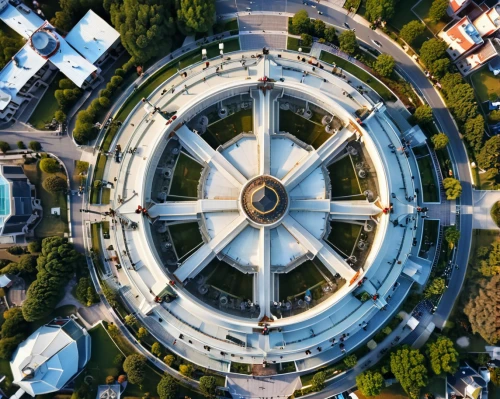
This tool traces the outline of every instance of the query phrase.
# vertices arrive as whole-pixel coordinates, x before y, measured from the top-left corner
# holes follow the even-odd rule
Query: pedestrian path
[[[477,229],[500,230],[500,229],[493,220],[490,213],[492,207],[496,202],[500,201],[500,192],[497,190],[488,191],[482,190],[474,190],[473,193],[474,208],[473,215],[473,228]]]

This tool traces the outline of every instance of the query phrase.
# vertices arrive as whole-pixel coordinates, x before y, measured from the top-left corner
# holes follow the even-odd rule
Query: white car
[[[382,47],[381,43],[376,40],[372,40],[374,39],[371,40],[372,42],[373,43],[378,47],[380,48]]]

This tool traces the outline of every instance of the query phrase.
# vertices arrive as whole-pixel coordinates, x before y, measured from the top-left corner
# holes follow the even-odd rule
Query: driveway
[[[473,208],[473,228],[475,229],[496,230],[500,230],[500,229],[493,220],[490,214],[491,209],[494,204],[500,200],[500,195],[498,191],[480,191],[478,190],[473,192],[474,205]]]

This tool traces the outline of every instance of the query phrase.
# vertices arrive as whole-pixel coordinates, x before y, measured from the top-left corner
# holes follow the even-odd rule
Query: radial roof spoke
[[[201,199],[197,201],[185,201],[169,202],[153,205],[148,211],[149,216],[153,218],[159,217],[162,220],[174,220],[178,221],[185,220],[197,220],[199,213],[238,211],[238,204],[237,200],[223,200]]]
[[[369,220],[373,217],[381,213],[382,209],[374,203],[369,202],[364,200],[348,200],[346,201],[332,201],[330,204],[330,214],[332,219],[349,220]]]
[[[243,215],[241,215],[229,224],[218,234],[211,240],[207,243],[203,245],[186,260],[174,273],[178,280],[183,282],[188,278],[194,278],[202,269],[208,265],[210,261],[241,233],[248,224],[248,219]]]
[[[271,294],[271,250],[270,229],[265,227],[261,227],[259,235],[259,265],[257,279],[258,295],[258,299],[261,310],[260,319],[264,316],[270,316],[270,305],[272,297]]]
[[[353,135],[353,132],[346,128],[332,135],[321,147],[314,151],[310,152],[310,154],[299,162],[296,165],[282,180],[286,188],[289,192],[310,174],[315,169],[328,160],[334,157],[342,151],[347,144],[347,140]]]
[[[246,183],[247,179],[220,153],[211,148],[199,135],[194,133],[185,125],[183,125],[175,132],[184,148],[195,158],[207,165],[215,167],[230,182],[236,187],[239,187]]]

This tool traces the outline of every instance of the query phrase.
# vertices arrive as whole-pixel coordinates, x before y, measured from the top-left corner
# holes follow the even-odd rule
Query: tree
[[[26,149],[26,147],[23,141],[18,141],[16,144],[19,150],[20,149]]]
[[[437,22],[443,18],[447,13],[447,9],[449,5],[449,0],[434,0],[429,10],[429,17],[432,22]]]
[[[496,367],[489,369],[490,373],[491,382],[496,386],[500,386],[500,368]]]
[[[113,365],[117,367],[121,367],[125,359],[124,355],[120,353],[118,353],[113,360]]]
[[[320,19],[316,19],[314,22],[312,27],[314,35],[315,36],[319,38],[323,38],[325,34],[326,26],[326,24]]]
[[[39,152],[40,151],[42,147],[40,143],[37,141],[30,141],[28,145],[28,148],[35,152]]]
[[[168,54],[171,48],[172,42],[172,37],[175,32],[175,22],[173,17],[170,12],[171,8],[171,1],[159,0],[125,0],[121,1],[113,1],[110,6],[110,13],[111,21],[116,30],[120,33],[122,44],[137,63],[142,64],[157,54]],[[203,21],[213,17],[214,14],[203,16]],[[182,23],[188,23],[183,18]],[[206,23],[201,22],[200,27]],[[183,12],[181,17],[185,18]]]
[[[442,58],[433,62],[429,68],[429,70],[434,77],[438,79],[441,79],[448,71],[450,67],[451,61],[447,58]]]
[[[140,340],[144,338],[148,335],[148,331],[143,327],[140,327],[138,330],[137,334],[137,338]]]
[[[478,113],[478,110],[474,90],[470,84],[466,83],[462,83],[454,87],[449,92],[448,90],[446,96],[447,104],[454,116],[460,123],[465,123],[468,119],[476,117]]]
[[[192,364],[181,364],[179,367],[179,372],[184,376],[190,378],[193,372],[194,372],[194,368]]]
[[[452,248],[458,243],[460,236],[460,231],[454,226],[449,226],[445,231],[444,237],[447,243],[449,244],[450,248]]]
[[[342,32],[340,36],[339,37],[340,49],[346,53],[350,55],[354,54],[357,50],[358,48],[358,44],[356,38],[356,36],[354,32],[350,30],[345,30],[347,31]]]
[[[211,376],[204,376],[200,378],[200,383],[199,387],[202,394],[206,397],[212,398],[216,396],[215,395],[217,385],[217,381],[215,377]]]
[[[439,375],[445,373],[453,375],[456,371],[458,367],[458,353],[454,346],[453,341],[444,336],[440,336],[436,341],[432,342],[427,345],[427,355],[430,361],[431,368],[436,375]]]
[[[108,97],[99,97],[98,99],[99,103],[102,108],[108,108],[110,106],[111,102]]]
[[[389,77],[392,73],[394,69],[395,65],[395,61],[393,57],[387,54],[382,54],[378,56],[374,66],[375,71],[379,73],[381,75],[385,77]]]
[[[90,306],[95,303],[99,302],[99,297],[96,292],[91,280],[88,276],[80,278],[76,287],[76,297],[82,304],[86,306]]]
[[[19,344],[20,343],[25,339],[24,334],[20,334],[12,337],[4,338],[0,339],[0,358],[7,360],[10,360],[14,352]]]
[[[444,57],[446,53],[446,50],[448,46],[446,42],[434,38],[424,42],[421,48],[420,53],[420,58],[428,68],[432,65],[432,63],[439,59]]]
[[[394,0],[367,0],[366,7],[365,18],[372,22],[379,20],[387,21],[387,20],[391,19],[394,14],[395,9],[394,4]]]
[[[430,298],[436,295],[440,295],[444,292],[446,288],[446,284],[444,278],[438,277],[439,278],[434,278],[431,283],[427,286],[424,292],[424,297],[426,298]]]
[[[310,29],[310,20],[307,11],[303,10],[299,10],[293,17],[292,20],[292,24],[293,30],[296,34],[309,33]]]
[[[171,354],[169,354],[165,356],[163,360],[166,365],[171,366],[175,360],[175,356]]]
[[[330,27],[326,28],[324,33],[324,37],[326,41],[334,44],[338,44],[338,39],[335,28],[333,27]]]
[[[313,377],[311,383],[312,387],[314,391],[320,391],[325,388],[326,374],[324,371],[318,371]]]
[[[500,165],[499,161],[500,151],[500,136],[496,135],[487,140],[479,153],[476,157],[479,167],[483,169],[487,169],[493,167],[497,167]]]
[[[483,259],[479,261],[479,270],[482,275],[486,277],[489,277],[500,274],[500,240],[497,239],[491,243],[491,248],[486,248],[488,252],[486,253],[489,255],[487,259]]]
[[[500,122],[500,110],[493,110],[489,113],[488,118],[488,119],[491,124],[495,124],[499,122]]]
[[[400,31],[399,35],[406,43],[410,44],[419,36],[425,31],[425,25],[421,23],[421,22],[417,20],[413,20],[402,27]]]
[[[160,398],[161,399],[173,399],[177,398],[178,386],[177,382],[170,374],[165,374],[161,379],[157,387],[157,392]]]
[[[415,119],[418,124],[422,124],[424,125],[432,122],[433,120],[433,112],[431,107],[427,105],[420,105],[416,110],[414,114]]]
[[[498,288],[500,284],[500,275],[496,275],[488,279],[481,279],[479,282],[479,290],[477,294],[471,297],[464,308],[464,312],[468,317],[473,333],[479,333],[489,344],[494,345],[500,340],[500,329],[497,328],[499,295]]]
[[[123,364],[123,369],[127,374],[128,380],[130,383],[140,385],[143,381],[145,377],[146,373],[146,363],[147,359],[143,356],[138,354],[134,354],[127,356]]]
[[[184,33],[191,34],[197,32],[207,32],[215,23],[215,0],[179,0],[176,2],[177,14],[177,22],[180,30]]]
[[[25,320],[22,313],[22,309],[19,307],[14,307],[5,311],[3,315],[4,321],[1,327],[1,338],[6,338],[13,337],[20,334],[26,337],[29,330],[29,324]]]
[[[413,349],[408,346],[404,346],[391,354],[390,363],[391,371],[400,383],[402,387],[411,399],[419,399],[420,390],[427,385],[428,374],[425,364],[425,358],[418,349]]]
[[[46,173],[55,173],[59,171],[60,171],[61,167],[57,160],[52,158],[45,158],[41,160],[39,165],[41,170]]]
[[[109,323],[107,328],[109,335],[113,338],[115,338],[119,336],[120,335],[120,331],[118,327],[113,323]]]
[[[18,274],[19,273],[25,276],[33,274],[37,272],[36,266],[37,264],[37,257],[30,254],[28,254],[21,257],[18,262],[12,263],[3,268],[1,272],[4,273]]]
[[[102,108],[102,107],[98,98],[95,99],[91,101],[93,102],[90,103],[90,107],[94,112],[98,113]]]
[[[49,191],[54,193],[57,192],[63,191],[67,189],[67,184],[66,180],[58,176],[50,176],[43,181],[43,186]]]
[[[449,140],[446,134],[441,132],[441,133],[436,134],[431,137],[431,140],[434,146],[435,150],[440,150],[445,148],[448,144]]]
[[[306,47],[310,47],[312,45],[313,41],[313,39],[311,35],[304,33],[302,35],[301,33],[301,38],[302,46]]]
[[[478,114],[475,118],[470,118],[465,122],[464,127],[464,134],[465,138],[474,149],[476,152],[480,151],[483,146],[484,130],[484,119],[482,115]]]
[[[27,246],[28,251],[32,254],[39,253],[41,250],[41,243],[39,240],[35,240],[30,242],[29,242]]]
[[[343,359],[345,364],[348,368],[352,368],[356,366],[357,362],[357,357],[354,353],[350,355]]]
[[[381,391],[384,386],[384,378],[380,372],[368,370],[356,376],[356,384],[358,388],[364,396],[374,396],[379,395]]]
[[[10,150],[10,146],[7,142],[1,141],[0,142],[0,151],[5,154],[6,152]]]
[[[7,252],[13,255],[20,255],[24,253],[24,249],[23,247],[18,245],[14,245],[7,248]]]
[[[136,326],[138,323],[136,317],[134,315],[130,314],[130,315],[125,316],[125,324],[132,327]]]
[[[158,342],[154,342],[151,347],[151,353],[154,355],[158,357],[160,357],[162,353],[161,346]]]
[[[66,114],[61,110],[57,110],[54,115],[54,119],[55,118],[57,122],[62,123],[66,122],[67,118]]]
[[[461,196],[462,191],[462,187],[460,181],[454,178],[449,177],[443,180],[443,185],[448,200],[452,200],[457,198]]]

